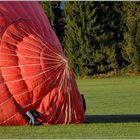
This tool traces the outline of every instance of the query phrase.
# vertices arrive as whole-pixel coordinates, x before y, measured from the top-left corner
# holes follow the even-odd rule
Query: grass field
[[[84,138],[82,139],[89,138],[93,138],[91,139],[98,138],[123,138],[127,139],[136,138],[140,138],[140,77],[120,77],[116,78],[96,79],[78,80],[77,82],[81,93],[84,93],[86,99],[87,105],[86,118],[85,123],[76,125],[56,125],[38,126],[4,127],[0,126],[0,139],[9,138],[15,139],[18,138],[27,139],[25,138],[51,139],[61,138],[65,139]]]

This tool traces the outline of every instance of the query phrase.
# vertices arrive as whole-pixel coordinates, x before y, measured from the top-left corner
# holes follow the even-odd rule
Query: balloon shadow
[[[84,123],[113,123],[128,122],[140,122],[140,114],[124,114],[126,115],[122,114],[118,114],[120,115],[87,115],[86,114]]]

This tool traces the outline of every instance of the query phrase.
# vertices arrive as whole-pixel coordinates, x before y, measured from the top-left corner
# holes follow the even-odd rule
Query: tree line
[[[59,39],[63,47],[65,53],[68,59],[70,64],[73,68],[74,71],[77,76],[93,76],[95,75],[112,73],[115,74],[121,73],[140,74],[140,1],[64,1],[64,10],[61,6],[61,1],[49,1],[45,2],[43,1],[39,3],[44,9],[49,19],[51,24]]]

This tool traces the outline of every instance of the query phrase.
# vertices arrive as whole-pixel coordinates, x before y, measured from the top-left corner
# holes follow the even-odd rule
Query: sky
[[[60,9],[61,8],[63,11],[64,9],[64,1],[61,1]]]

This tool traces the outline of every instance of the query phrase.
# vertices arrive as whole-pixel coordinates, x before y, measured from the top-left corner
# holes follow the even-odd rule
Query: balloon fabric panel
[[[40,120],[43,125],[50,124],[59,124],[80,123],[84,121],[84,112],[82,99],[77,86],[74,76],[73,72],[68,63],[67,59],[64,54],[61,45],[48,20],[44,12],[40,6],[38,2],[20,2],[17,1],[13,2],[0,2],[0,115],[0,125],[28,125],[28,118],[25,111],[31,110],[35,110],[39,112],[40,116]]]

